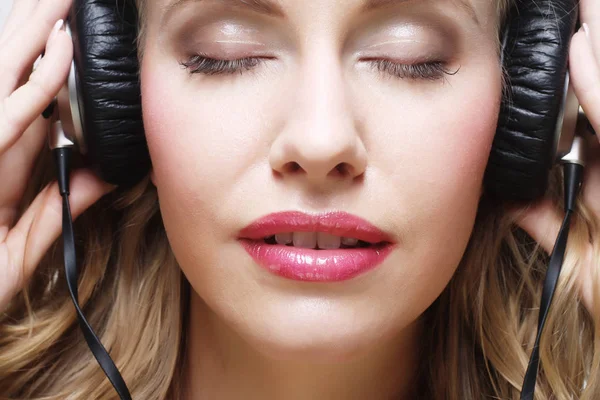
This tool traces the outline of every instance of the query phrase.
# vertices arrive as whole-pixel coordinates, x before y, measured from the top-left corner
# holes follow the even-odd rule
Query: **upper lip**
[[[392,235],[383,231],[369,222],[362,218],[345,212],[338,211],[319,214],[311,214],[295,211],[286,211],[267,215],[253,222],[240,231],[240,238],[259,240],[280,233],[305,232],[322,232],[337,236],[353,238],[370,243],[388,242],[393,243]]]

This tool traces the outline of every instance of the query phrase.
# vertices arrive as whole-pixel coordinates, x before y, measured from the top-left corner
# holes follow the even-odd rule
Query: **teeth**
[[[278,244],[282,244],[286,245],[290,243],[292,243],[293,238],[293,234],[291,233],[281,233],[275,235],[275,239]]]
[[[274,241],[278,244],[285,245],[293,244],[293,246],[304,248],[337,249],[343,245],[349,247],[357,246],[359,240],[355,238],[341,237],[322,232],[295,232],[291,233],[278,233],[264,240]]]
[[[314,248],[317,243],[317,232],[293,232],[293,242],[294,246],[298,247],[307,248]]]
[[[358,243],[358,239],[345,237],[342,237],[341,239],[341,243],[348,246],[354,246]]]
[[[341,242],[341,237],[321,232],[317,232],[317,241],[319,249],[339,249]]]

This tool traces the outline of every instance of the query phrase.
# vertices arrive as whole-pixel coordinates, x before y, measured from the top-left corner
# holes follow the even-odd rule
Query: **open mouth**
[[[273,235],[263,238],[264,243],[271,245],[280,245],[292,247],[323,250],[342,249],[369,248],[378,248],[383,247],[389,242],[383,242],[372,243],[354,238],[346,237],[341,237],[320,232],[294,232],[290,233],[284,233]]]
[[[397,241],[391,233],[386,232],[364,219],[342,211],[335,211],[318,214],[311,214],[295,211],[285,211],[267,215],[255,221],[241,230],[239,234],[240,243],[257,264],[269,272],[282,277],[299,281],[322,282],[335,282],[347,280],[380,266],[393,251]]]

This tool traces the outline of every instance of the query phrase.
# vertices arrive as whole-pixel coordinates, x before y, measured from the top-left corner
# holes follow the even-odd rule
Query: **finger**
[[[0,155],[4,153],[9,147],[15,143],[25,130],[43,111],[53,99],[63,84],[68,74],[71,63],[73,52],[71,39],[66,32],[59,30],[49,45],[48,51],[38,67],[31,75],[29,81],[18,89],[0,105]]]
[[[570,75],[575,93],[591,124],[598,134],[600,131],[600,67],[592,51],[591,44],[583,29],[582,29],[574,35],[571,44],[569,59],[569,64]]]
[[[600,63],[600,2],[597,0],[581,0],[579,5],[580,9],[580,19],[582,23],[586,23],[590,28],[590,39],[595,57]]]
[[[7,39],[0,50],[0,91],[0,95],[8,95],[15,89],[21,77],[26,71],[29,72],[34,61],[41,53],[53,27],[58,20],[66,18],[71,0],[40,0],[32,16]]]
[[[32,15],[38,0],[14,0],[12,6],[10,13],[7,18],[0,36],[0,46],[2,46],[3,42],[20,26]]]
[[[22,277],[21,287],[25,284],[48,249],[56,240],[62,232],[62,198],[59,192],[57,183],[55,181],[41,192],[18,222],[16,226],[9,232],[6,243],[10,251],[10,268],[22,268],[21,274],[12,275]],[[105,183],[88,170],[79,170],[72,174],[71,181],[70,201],[72,216],[74,220],[101,197],[115,188],[115,186]]]
[[[551,200],[544,198],[538,202],[524,207],[517,208],[513,207],[508,210],[515,220],[518,226],[522,228],[527,233],[549,254],[551,253],[557,238],[564,218]]]
[[[34,167],[37,158],[42,147],[46,142],[46,133],[50,122],[40,115],[28,128],[17,142],[6,151],[0,158],[0,177],[2,177],[2,185],[0,185],[0,203],[2,209],[9,210],[16,209],[24,193]],[[1,218],[0,220],[0,225],[4,224]]]
[[[584,171],[583,185],[581,190],[582,199],[596,219],[600,222],[600,143],[596,138],[591,135],[584,135],[586,154],[586,167]]]

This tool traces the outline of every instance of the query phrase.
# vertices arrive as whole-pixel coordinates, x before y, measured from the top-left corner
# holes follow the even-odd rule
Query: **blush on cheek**
[[[141,69],[141,94],[145,134],[153,166],[152,177],[154,182],[157,178],[160,182],[162,176],[168,177],[177,176],[176,172],[183,170],[184,166],[177,154],[173,154],[177,147],[174,143],[177,138],[176,132],[180,131],[178,115],[178,104],[181,100],[169,79],[164,79],[162,74],[151,63]]]
[[[461,98],[448,102],[437,110],[438,120],[430,125],[432,132],[442,133],[429,142],[430,152],[422,152],[420,162],[428,172],[427,183],[427,195],[420,198],[419,207],[427,210],[423,215],[422,226],[431,227],[430,234],[437,242],[453,242],[459,247],[440,248],[439,260],[459,260],[464,250],[463,245],[467,243],[477,211],[483,185],[483,179],[496,129],[500,102],[498,98],[499,88],[480,87],[470,82],[463,90]]]
[[[488,83],[485,90],[480,90],[475,93],[470,93],[461,101],[455,103],[455,109],[447,112],[456,112],[456,107],[460,108],[459,118],[455,117],[446,121],[448,132],[452,135],[452,139],[447,142],[447,152],[453,152],[454,156],[448,155],[455,165],[455,173],[459,174],[458,180],[466,183],[476,178],[481,181],[486,168],[497,127],[498,116],[500,105],[499,87],[494,87]],[[473,82],[471,87],[476,86],[477,82]],[[465,93],[469,93],[469,89],[465,88]]]
[[[444,127],[437,127],[438,132],[443,132],[444,137],[438,136],[439,143],[429,145],[436,149],[421,155],[421,164],[426,165],[433,180],[440,186],[436,189],[445,192],[447,197],[454,191],[461,196],[472,194],[478,196],[481,188],[482,182],[496,130],[497,118],[497,109],[493,106],[479,108],[476,112],[462,112],[459,118],[447,118],[443,120]]]
[[[481,178],[486,168],[496,129],[497,114],[495,109],[488,109],[482,108],[478,114],[466,120],[453,131],[458,133],[459,140],[455,141],[455,147],[456,154],[461,154],[459,158],[455,160],[457,169],[462,173],[467,181],[470,174]]]

